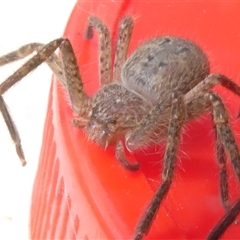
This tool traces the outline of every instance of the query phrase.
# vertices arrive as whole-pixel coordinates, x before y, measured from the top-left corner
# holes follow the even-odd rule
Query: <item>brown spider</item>
[[[153,38],[140,45],[127,59],[127,52],[133,27],[132,17],[125,17],[120,24],[115,59],[112,77],[111,48],[111,40],[110,33],[105,24],[95,17],[90,17],[86,33],[86,38],[93,38],[93,27],[100,33],[100,52],[99,57],[100,79],[102,87],[91,99],[85,92],[74,53],[70,43],[67,39],[57,39],[46,45],[35,43],[28,44],[15,51],[0,58],[0,66],[23,58],[35,51],[38,52],[33,57],[0,85],[0,108],[23,165],[26,164],[18,132],[9,114],[2,96],[8,89],[42,63],[46,62],[67,90],[73,110],[79,117],[73,119],[73,124],[78,127],[84,128],[89,138],[104,148],[116,143],[116,157],[127,170],[136,171],[139,167],[138,163],[131,163],[126,159],[124,151],[124,143],[129,151],[133,151],[145,145],[155,145],[166,139],[166,147],[164,159],[164,165],[161,183],[147,210],[139,221],[135,230],[134,239],[142,239],[147,233],[162,201],[170,188],[174,173],[176,154],[182,127],[187,122],[198,117],[209,110],[212,114],[216,139],[217,160],[221,169],[221,175],[220,187],[223,204],[227,211],[225,219],[228,225],[233,222],[232,212],[236,215],[239,210],[239,203],[231,208],[229,203],[228,182],[226,167],[226,153],[228,154],[239,180],[240,180],[240,153],[228,120],[228,114],[220,97],[215,93],[211,92],[211,88],[218,83],[240,96],[240,87],[225,76],[220,74],[209,74],[209,62],[204,52],[194,43],[183,38],[168,36]],[[219,237],[228,228],[221,225],[213,229],[209,239]],[[59,46],[61,51],[61,57],[56,56],[54,52]]]

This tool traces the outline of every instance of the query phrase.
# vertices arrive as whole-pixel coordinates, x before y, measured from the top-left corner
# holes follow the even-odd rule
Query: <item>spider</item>
[[[68,39],[59,38],[45,45],[38,43],[31,43],[23,46],[17,50],[0,58],[0,66],[23,58],[36,51],[35,55],[0,85],[0,109],[15,145],[17,153],[23,165],[26,163],[18,132],[7,109],[2,95],[16,83],[42,63],[46,62],[67,90],[72,108],[77,117],[73,119],[73,126],[84,128],[89,138],[106,149],[110,145],[116,144],[116,157],[125,168],[131,171],[139,170],[139,163],[130,163],[125,156],[124,143],[130,152],[146,145],[155,145],[166,139],[166,145],[161,183],[142,218],[138,221],[133,238],[137,240],[142,239],[147,233],[162,201],[170,189],[174,174],[178,145],[183,125],[189,121],[198,117],[206,111],[211,111],[215,131],[217,159],[220,167],[220,186],[222,202],[227,211],[225,218],[229,224],[233,222],[232,212],[239,213],[239,203],[232,208],[229,203],[228,184],[228,178],[226,168],[226,154],[228,154],[238,178],[240,181],[240,152],[229,123],[227,111],[221,98],[215,93],[211,91],[212,87],[219,83],[236,94],[240,96],[240,87],[224,75],[220,74],[210,74],[208,58],[198,45],[187,39],[171,36],[165,36],[153,38],[143,43],[127,58],[127,53],[133,27],[133,21],[131,17],[125,17],[120,21],[115,57],[113,67],[112,62],[111,36],[107,27],[98,17],[90,16],[85,37],[91,40],[95,28],[99,33],[100,52],[99,57],[99,69],[100,81],[102,86],[93,97],[89,97],[85,92],[73,49]],[[214,228],[210,236],[220,237],[227,227],[222,226]],[[58,47],[62,56],[58,57],[54,52]]]

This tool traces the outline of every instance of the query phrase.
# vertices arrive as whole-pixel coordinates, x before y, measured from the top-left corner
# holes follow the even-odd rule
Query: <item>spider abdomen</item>
[[[183,38],[175,37],[166,37],[158,37],[145,42],[134,51],[123,66],[122,75],[122,80],[125,86],[140,94],[145,98],[153,103],[158,103],[160,99],[164,99],[169,96],[172,91],[179,91],[183,94],[187,93],[191,89],[205,78],[209,73],[209,63],[206,55],[196,44]]]

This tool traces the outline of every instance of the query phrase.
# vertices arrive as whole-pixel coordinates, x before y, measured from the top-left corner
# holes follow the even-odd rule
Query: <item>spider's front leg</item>
[[[45,45],[38,43],[27,44],[16,51],[8,54],[0,58],[0,65],[4,65],[11,62],[24,58],[34,51],[38,52],[24,64],[15,72],[2,83],[0,85],[0,110],[2,114],[16,148],[17,153],[23,165],[27,164],[26,163],[18,131],[10,115],[5,102],[2,96],[7,90],[44,62],[46,62],[60,81],[66,88],[68,92],[73,110],[79,115],[84,117],[88,115],[91,102],[89,98],[84,91],[82,82],[74,52],[70,43],[67,39],[60,38],[52,41]],[[62,61],[54,52],[59,46],[62,52]]]
[[[83,84],[76,59],[71,43],[66,39],[64,43],[60,46],[60,48],[62,55],[63,72],[64,74],[66,85],[72,108],[76,114],[81,116],[84,119],[88,117],[88,114],[91,108],[91,100],[87,95],[84,90]],[[74,119],[77,124],[78,119]]]
[[[123,18],[121,22],[120,22],[118,34],[117,43],[115,54],[113,76],[114,81],[121,81],[121,73],[124,63],[126,62],[128,49],[131,38],[133,27],[133,19],[130,17],[127,17]]]
[[[112,55],[111,57],[112,51],[112,47],[111,38],[109,30],[105,24],[98,18],[93,16],[91,16],[88,20],[88,24],[85,36],[87,39],[91,39],[93,36],[93,28],[95,28],[99,33],[99,69],[100,81],[101,85],[109,84],[112,80],[111,74],[112,62]]]
[[[7,126],[11,137],[15,145],[16,151],[22,164],[22,166],[25,166],[27,162],[26,162],[23,150],[21,144],[21,140],[17,129],[14,123],[8,110],[5,102],[2,96],[0,94],[0,110],[4,120]]]
[[[184,104],[182,96],[180,97],[173,93],[172,104],[171,115],[168,130],[166,149],[164,157],[164,164],[162,176],[162,182],[154,196],[146,212],[140,221],[137,225],[135,232],[134,240],[139,240],[143,238],[143,237],[148,231],[162,201],[166,195],[171,185],[173,179],[176,162],[176,157],[181,131],[181,129],[186,117],[186,113]]]
[[[48,48],[45,44],[34,42],[35,43],[30,43],[25,45],[21,47],[17,50],[9,53],[5,55],[0,57],[0,66],[3,66],[10,63],[23,59],[28,56],[34,52],[38,53],[42,49],[47,47]],[[54,73],[64,86],[66,86],[63,75],[62,70],[62,63],[60,58],[54,53],[52,53],[52,55],[48,57],[45,61]]]
[[[112,67],[112,43],[109,29],[107,27],[100,19],[94,16],[91,16],[88,21],[88,24],[85,36],[87,39],[91,39],[93,36],[93,27],[97,30],[99,34],[99,69],[100,81],[101,85],[105,85],[113,81],[111,80],[117,81],[121,81],[120,77],[122,68],[125,62],[127,57],[127,53],[131,37],[133,26],[133,21],[131,17],[126,17],[122,19],[119,25],[118,33],[117,42],[114,61],[114,70]],[[112,75],[112,70],[113,70],[113,78]]]
[[[66,39],[60,38],[54,40],[47,44],[43,47],[30,59],[9,77],[3,82],[0,85],[0,94],[2,95],[10,88],[19,81],[36,68],[48,59],[54,52],[65,40]],[[7,58],[8,57],[4,56],[0,58],[3,60],[7,60]],[[14,61],[16,60],[11,60]]]
[[[5,92],[24,77],[38,66],[44,62],[48,57],[52,55],[57,48],[61,45],[64,39],[60,38],[53,41],[41,48],[40,49],[35,56],[30,59],[15,72],[2,83],[0,85],[0,110],[2,114],[16,148],[17,153],[21,161],[23,166],[27,164],[26,163],[18,131],[10,115],[5,102],[2,96]],[[22,58],[20,56],[18,59],[14,58],[14,53],[10,53],[0,58],[0,64],[2,65],[6,64],[10,61],[14,61]],[[29,47],[25,47],[25,51],[26,49]],[[22,49],[24,50],[24,46]]]

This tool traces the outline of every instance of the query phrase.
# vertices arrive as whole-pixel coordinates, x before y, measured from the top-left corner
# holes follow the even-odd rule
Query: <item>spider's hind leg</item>
[[[3,116],[5,122],[7,126],[12,139],[15,144],[16,150],[19,157],[21,161],[23,166],[27,164],[26,163],[24,156],[18,131],[14,123],[8,110],[5,102],[2,96],[6,91],[23,78],[29,73],[46,60],[62,43],[64,39],[60,38],[53,41],[41,48],[37,54],[30,59],[24,64],[15,72],[3,82],[0,85],[0,110]],[[15,61],[25,57],[24,54],[17,56],[16,52],[14,52],[4,56],[0,58],[1,65],[7,64],[10,61]],[[25,55],[29,55],[27,54],[32,50],[26,51],[29,46],[25,45],[25,50],[22,48],[25,52]],[[8,59],[7,56],[11,56]]]
[[[0,57],[0,66],[4,66],[5,65],[22,59],[28,56],[34,52],[34,51],[39,49],[40,51],[40,47],[42,47],[45,45],[38,43],[30,43],[21,47],[17,50],[9,53]]]
[[[228,180],[226,162],[226,153],[228,154],[233,166],[239,180],[240,182],[240,152],[233,133],[229,123],[229,119],[227,111],[220,97],[216,93],[208,92],[204,94],[195,94],[197,98],[190,99],[187,94],[185,100],[187,106],[188,114],[188,119],[193,119],[197,117],[199,113],[204,112],[207,110],[211,111],[213,120],[213,123],[216,140],[216,146],[217,160],[219,165],[220,171],[220,194],[222,202],[224,206],[227,211],[230,209],[228,187]],[[196,113],[195,109],[200,109],[200,111]],[[203,84],[203,81],[199,86]]]
[[[231,207],[229,203],[228,180],[226,164],[226,153],[227,153],[232,164],[239,181],[240,181],[240,152],[232,130],[230,126],[229,121],[228,113],[221,98],[217,94],[210,92],[200,95],[191,101],[186,103],[188,111],[188,113],[192,113],[196,106],[200,107],[203,109],[210,109],[212,114],[213,122],[215,133],[216,139],[216,143],[217,159],[219,164],[220,170],[220,188],[221,198],[224,206],[227,211],[224,222],[228,224],[221,224],[218,222],[208,237],[208,239],[218,239],[226,230],[231,223],[235,220],[237,210],[234,210],[235,206]],[[211,236],[219,236],[216,238],[211,238]],[[235,217],[231,217],[233,212]]]
[[[15,145],[16,151],[19,157],[23,167],[24,165],[25,167],[26,163],[23,150],[21,144],[21,139],[20,139],[18,131],[10,115],[5,102],[2,96],[0,94],[0,110],[4,119],[5,122],[7,126],[12,139]]]
[[[39,52],[41,49],[45,48],[45,44],[34,42],[35,43],[30,43],[25,45],[14,51],[0,57],[0,66],[3,66],[19,60],[23,59],[28,56],[35,52]],[[52,55],[45,59],[45,61],[50,68],[54,73],[63,85],[66,87],[65,79],[62,70],[62,62],[60,58],[54,53],[52,53]]]
[[[36,68],[44,62],[47,58],[51,56],[54,52],[62,43],[66,39],[60,38],[55,40],[54,40],[49,43],[43,47],[30,59],[9,77],[3,82],[0,85],[0,94],[2,95],[10,88],[19,81]],[[5,64],[9,63],[7,56],[8,54],[2,57],[1,58],[2,63],[4,66],[4,58],[6,63]],[[13,61],[17,61],[16,57],[15,60],[11,60]],[[18,58],[21,59],[21,58],[22,57]]]
[[[224,146],[221,140],[221,136],[219,134],[217,130],[216,124],[214,124],[214,129],[216,141],[216,150],[217,160],[219,165],[220,171],[220,194],[223,205],[227,211],[230,209],[229,197],[228,182],[228,178],[226,158],[226,154],[224,148]],[[213,121],[214,123],[214,118]]]
[[[221,99],[218,95],[213,93],[209,93],[209,98],[212,103],[212,108],[213,120],[216,130],[216,135],[222,143],[225,149],[225,150],[228,154],[231,161],[233,165],[234,169],[239,181],[240,181],[240,152],[232,130],[229,124],[228,114],[226,109]]]

